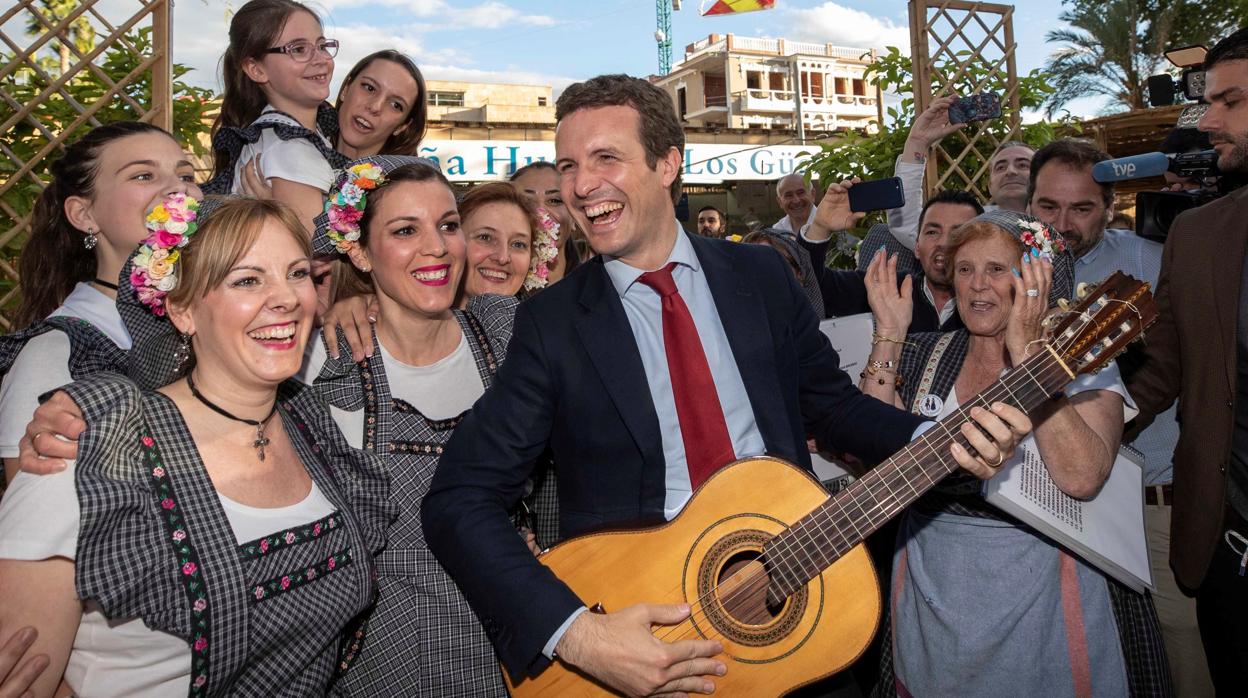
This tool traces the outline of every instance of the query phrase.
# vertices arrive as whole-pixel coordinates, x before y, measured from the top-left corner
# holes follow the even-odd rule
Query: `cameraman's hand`
[[[638,604],[617,612],[604,614],[585,612],[576,618],[556,646],[556,654],[563,661],[589,674],[607,686],[628,696],[661,696],[694,693],[710,694],[715,688],[709,677],[724,676],[726,664],[711,658],[723,652],[721,642],[694,639],[666,642],[655,636],[651,629],[653,625],[664,626],[678,625],[690,616],[688,605],[654,605]]]

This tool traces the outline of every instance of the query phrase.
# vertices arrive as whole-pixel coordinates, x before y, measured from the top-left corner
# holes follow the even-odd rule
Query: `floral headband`
[[[533,252],[528,272],[523,285],[524,290],[532,290],[544,288],[548,283],[548,277],[551,265],[558,255],[558,246],[560,226],[558,222],[546,209],[538,207],[536,212],[540,227],[536,232],[533,244]]]
[[[328,218],[328,226],[326,233],[339,253],[345,254],[357,246],[361,234],[360,225],[366,205],[367,193],[386,184],[385,172],[376,164],[371,162],[363,162],[349,168],[346,172],[347,180],[338,191],[332,192],[326,203],[325,212]]]
[[[1037,250],[1041,257],[1052,260],[1055,254],[1059,254],[1066,251],[1066,245],[1063,237],[1051,227],[1037,220],[1019,220],[1017,224],[1020,230],[1019,240],[1026,246]]]
[[[149,232],[148,236],[133,259],[130,281],[139,301],[148,306],[155,315],[162,316],[166,314],[164,298],[178,283],[177,263],[180,259],[181,249],[186,246],[198,228],[197,220],[200,202],[187,194],[176,193],[168,196],[146,216],[146,227]]]

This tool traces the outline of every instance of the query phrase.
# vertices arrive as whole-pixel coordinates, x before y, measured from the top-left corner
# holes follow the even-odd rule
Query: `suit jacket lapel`
[[[1212,221],[1197,233],[1215,238],[1220,234],[1230,234],[1220,240],[1211,239],[1207,247],[1210,255],[1206,269],[1214,271],[1210,276],[1213,281],[1215,316],[1218,326],[1223,354],[1221,363],[1225,369],[1228,388],[1233,393],[1236,383],[1237,361],[1237,333],[1245,257],[1248,252],[1248,226],[1236,222],[1233,215],[1234,208],[1228,207],[1220,219]]]
[[[617,411],[644,459],[640,473],[643,509],[652,509],[657,497],[657,510],[662,511],[666,491],[664,459],[659,423],[638,348],[622,304],[602,264],[600,257],[591,262],[596,268],[589,273],[579,299],[580,309],[575,325],[582,342]]]
[[[720,245],[716,245],[696,236],[690,236],[714,299],[719,316],[752,407],[756,423],[769,453],[787,454],[800,452],[793,440],[785,406],[779,390],[780,383],[773,349],[775,345],[763,299],[750,282],[747,270]]]

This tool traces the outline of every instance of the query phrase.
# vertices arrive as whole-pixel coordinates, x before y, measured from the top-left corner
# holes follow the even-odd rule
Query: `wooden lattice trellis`
[[[15,197],[6,196],[21,187],[43,189],[48,163],[62,152],[66,143],[83,129],[99,125],[98,111],[121,104],[141,120],[172,129],[171,0],[135,0],[130,4],[92,0],[77,0],[72,9],[59,20],[43,11],[48,4],[39,0],[18,0],[0,15],[0,71],[0,163],[5,178],[0,183],[0,330],[7,330],[17,295],[17,265],[15,256],[30,229],[29,210],[14,204]],[[133,54],[135,67],[118,79],[100,67],[105,57],[122,50]],[[95,32],[94,44],[84,50],[77,46],[70,33],[85,20]],[[75,98],[70,86],[89,80],[97,85],[100,93],[84,103]],[[64,70],[47,66],[54,45],[67,48],[69,61]],[[132,41],[135,29],[150,27],[150,50],[143,50]],[[150,90],[137,100],[131,88],[143,78],[150,78]]]
[[[992,152],[1002,142],[1018,137],[1020,117],[1019,98],[1012,19],[1014,7],[1010,5],[952,0],[909,0],[916,113],[921,113],[933,99],[949,94],[962,94],[954,89],[962,85],[975,92],[1000,90],[1004,114],[1009,126],[1007,136],[992,132],[989,122],[976,122],[965,129],[967,141],[951,151],[943,144],[936,145],[928,162],[926,185],[928,194],[940,189],[955,188],[970,191],[983,201],[990,199],[986,189],[980,186],[989,165],[989,159],[981,156]]]

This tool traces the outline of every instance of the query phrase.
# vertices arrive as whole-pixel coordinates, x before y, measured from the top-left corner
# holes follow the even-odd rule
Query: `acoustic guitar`
[[[1157,317],[1148,285],[1118,272],[1092,290],[1080,286],[1081,302],[1052,317],[1050,339],[1029,358],[886,461],[831,498],[809,473],[772,457],[747,458],[725,466],[704,482],[681,513],[668,523],[653,529],[596,533],[564,541],[539,558],[596,612],[615,611],[637,603],[689,604],[692,616],[680,624],[654,627],[654,635],[662,640],[715,639],[723,644],[727,674],[716,680],[716,696],[778,696],[844,669],[862,653],[876,630],[882,608],[876,575],[862,541],[958,467],[948,450],[955,441],[974,452],[959,431],[971,408],[1004,401],[1028,413],[1058,393],[1079,374],[1097,371],[1142,333]],[[536,677],[507,685],[517,698],[613,695],[610,690],[558,660]]]

